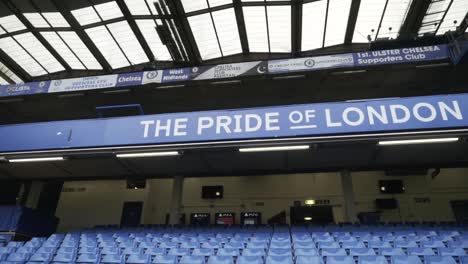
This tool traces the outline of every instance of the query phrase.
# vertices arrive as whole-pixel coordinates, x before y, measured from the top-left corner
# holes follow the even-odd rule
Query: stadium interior
[[[211,264],[468,264],[468,0],[7,0],[0,0],[0,264],[52,263]]]

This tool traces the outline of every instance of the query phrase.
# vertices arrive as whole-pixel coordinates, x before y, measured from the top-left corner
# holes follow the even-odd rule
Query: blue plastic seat
[[[100,259],[100,255],[96,253],[88,253],[84,254],[79,254],[77,258],[76,263],[99,263]]]
[[[121,253],[121,254],[125,256],[128,255],[138,255],[143,253],[143,249],[139,248],[124,248]]]
[[[353,257],[344,255],[340,256],[328,256],[326,260],[327,262],[327,264],[355,264]]]
[[[38,249],[37,249],[36,253],[47,253],[54,254],[57,250],[57,248],[53,247],[42,247]]]
[[[116,247],[105,247],[100,250],[101,255],[120,255],[120,248]]]
[[[262,257],[258,256],[239,256],[237,259],[237,260],[236,264],[263,264],[263,260]]]
[[[268,251],[268,256],[290,256],[292,255],[291,250],[290,248],[270,248]]]
[[[37,250],[37,248],[29,247],[21,247],[16,249],[16,253],[25,253],[32,254],[36,252]],[[7,249],[12,249],[12,250],[15,248],[4,248]]]
[[[31,255],[28,253],[11,253],[6,259],[7,261],[12,262],[20,263],[28,261]]]
[[[168,253],[168,255],[183,256],[188,255],[190,254],[190,250],[186,248],[171,248]]]
[[[174,242],[163,242],[158,245],[159,248],[165,248],[169,249],[172,248],[176,248],[178,247],[178,243]]]
[[[267,237],[263,237],[255,236],[251,238],[250,241],[251,242],[260,242],[265,243],[270,241],[271,240]]]
[[[262,257],[266,255],[266,253],[264,249],[262,248],[245,248],[247,249],[243,249],[242,254],[244,256],[262,256]]]
[[[445,247],[445,244],[441,241],[436,241],[432,240],[434,241],[428,241],[420,243],[422,244],[422,247],[433,248],[440,248]]]
[[[319,256],[297,256],[295,264],[324,264],[323,258]]]
[[[315,242],[321,243],[326,242],[330,243],[331,242],[335,242],[335,239],[333,237],[329,236],[324,236],[326,237],[320,236],[322,237],[317,237],[315,238]]]
[[[151,257],[150,255],[140,254],[131,254],[133,255],[129,255],[125,263],[128,264],[146,264],[150,263],[151,259]]]
[[[386,241],[369,241],[368,243],[368,247],[371,248],[390,248],[392,247],[390,243]]]
[[[357,248],[364,248],[366,247],[363,242],[359,241],[345,241],[347,242],[342,242],[342,248],[350,249]]]
[[[461,257],[460,261],[461,263],[462,264],[468,264],[468,258],[466,255],[465,257]]]
[[[58,253],[52,258],[52,262],[57,263],[74,263],[76,258],[75,259],[75,255],[72,253]]]
[[[118,254],[106,254],[108,255],[103,255],[100,263],[106,263],[115,264],[115,263],[119,264],[123,264],[124,262],[124,257],[122,255]]]
[[[322,249],[335,248],[340,248],[340,245],[336,242],[319,242],[318,245],[318,247]]]
[[[195,256],[210,256],[214,255],[214,250],[209,248],[196,248],[192,251],[192,255]]]
[[[409,248],[418,247],[417,243],[414,241],[396,241],[395,243],[395,247],[398,248]]]
[[[191,249],[198,248],[200,247],[200,243],[193,241],[185,241],[180,244],[180,248],[184,248]]]
[[[37,248],[41,247],[43,243],[42,241],[37,241],[37,240],[35,241],[30,241],[23,245],[25,246],[22,247],[26,247]]]
[[[293,245],[293,246],[295,249],[302,248],[316,248],[316,244],[314,242],[310,241],[311,242],[307,241],[304,241],[300,242],[295,242]]]
[[[289,240],[285,242],[281,242],[275,241],[277,242],[271,242],[270,247],[271,248],[278,248],[291,249],[291,244]]]
[[[98,248],[90,247],[82,247],[78,249],[78,254],[95,254],[99,253],[99,249]]]
[[[324,256],[343,256],[347,255],[346,251],[344,249],[340,248],[324,248],[322,249],[321,250],[321,255]]]
[[[164,248],[148,248],[144,253],[148,255],[156,256],[157,255],[166,255],[166,249]]]
[[[140,248],[146,249],[149,248],[153,248],[157,247],[157,245],[150,241],[145,241],[141,242],[138,246]]]
[[[414,248],[408,248],[407,250],[407,254],[409,255],[426,256],[432,256],[436,255],[434,251],[430,248],[422,248],[416,247]]]
[[[349,255],[354,256],[365,256],[376,255],[374,250],[371,248],[351,248],[349,251]]]
[[[62,254],[69,253],[76,254],[78,250],[76,247],[60,247],[59,249],[58,247],[56,254]]]
[[[216,255],[221,256],[237,256],[239,255],[239,251],[238,249],[230,248],[219,248]]]
[[[439,254],[442,256],[467,256],[466,251],[462,248],[447,248],[443,247],[445,248],[439,248]]]
[[[267,244],[264,242],[249,242],[248,244],[247,242],[246,248],[253,248],[264,249],[268,248]]]
[[[452,256],[428,256],[426,257],[425,258],[425,263],[428,264],[458,264]]]
[[[400,248],[381,248],[380,251],[380,255],[387,256],[399,256],[406,255],[404,251]]]
[[[9,254],[13,253],[18,249],[15,247],[0,247],[0,254]]]
[[[152,262],[154,264],[176,264],[177,260],[177,258],[176,256],[168,255],[158,255],[156,256],[155,256]]]
[[[392,264],[421,264],[423,263],[419,257],[414,255],[412,256],[401,255],[399,256],[392,256],[391,258]]]
[[[244,243],[238,242],[229,242],[224,245],[224,248],[235,249],[243,249],[244,247]]]
[[[7,242],[9,243],[5,246],[8,247],[12,247],[16,248],[21,247],[24,245],[24,242],[12,241],[11,242]]]
[[[208,260],[207,264],[232,264],[234,263],[233,258],[234,257],[228,256],[210,256],[208,259]]]
[[[296,248],[294,252],[295,256],[314,256],[318,255],[318,253],[317,249],[313,248],[298,248],[297,250]]]
[[[45,253],[35,252],[37,253],[33,254],[29,260],[29,262],[40,262],[45,263],[43,262],[48,262],[52,259],[53,255],[53,253]]]
[[[220,244],[216,242],[215,242],[207,241],[209,242],[204,242],[201,244],[201,248],[209,248],[214,249],[221,248]]]
[[[358,259],[358,264],[388,264],[388,263],[387,259],[383,256],[379,256],[375,255],[373,256],[359,256]]]
[[[182,257],[179,262],[179,264],[204,264],[205,262],[205,257],[203,256],[191,256],[185,255],[187,256],[182,256]]]
[[[292,258],[290,255],[284,256],[274,256],[268,255],[266,259],[266,264],[293,264]]]
[[[350,236],[340,236],[342,237],[338,237],[337,236],[336,241],[341,242],[355,242],[359,241],[354,237]]]

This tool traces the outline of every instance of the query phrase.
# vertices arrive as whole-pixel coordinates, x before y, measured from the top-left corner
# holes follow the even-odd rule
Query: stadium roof
[[[265,58],[279,55],[288,57],[304,55],[308,52],[333,47],[346,47],[355,44],[397,39],[412,39],[421,37],[442,35],[449,31],[465,32],[467,28],[468,1],[464,0],[117,0],[113,1],[93,0],[0,0],[0,84],[17,83],[41,79],[61,78],[156,68],[251,60],[253,54]]]

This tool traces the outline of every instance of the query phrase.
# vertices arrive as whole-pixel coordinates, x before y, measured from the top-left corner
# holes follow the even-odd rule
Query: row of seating
[[[152,263],[157,264],[253,264],[357,264],[396,264],[420,264],[424,263],[429,264],[468,264],[468,257],[462,257],[458,258],[449,256],[427,256],[423,258],[416,256],[395,256],[388,258],[381,256],[361,256],[357,257],[345,256],[330,256],[326,257],[314,256],[299,256],[294,259],[284,256],[270,256],[265,259],[259,256],[240,256],[235,258],[228,256],[212,256],[208,257],[198,256],[184,256],[180,257],[174,256],[154,256],[141,254],[139,255],[130,255],[127,257],[118,254],[112,255],[86,254],[75,256],[72,254],[61,254],[55,255],[43,253],[33,255],[17,253],[13,253],[7,256],[0,255],[0,263],[5,264],[43,263],[46,264],[81,263],[96,264],[100,263],[107,264],[148,264]]]

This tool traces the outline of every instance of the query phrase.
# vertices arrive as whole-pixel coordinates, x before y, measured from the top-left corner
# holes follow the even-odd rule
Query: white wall
[[[344,221],[343,198],[339,173],[305,174],[262,176],[189,178],[184,181],[183,210],[189,219],[190,213],[200,212],[211,213],[213,218],[215,212],[235,212],[239,223],[239,213],[250,211],[262,212],[264,221],[283,210],[289,215],[289,208],[295,200],[303,201],[307,199],[328,199],[334,207],[334,217],[337,222]],[[56,215],[61,219],[59,230],[64,231],[93,226],[99,224],[119,224],[124,201],[144,201],[142,223],[149,224],[165,223],[165,215],[169,212],[172,187],[172,179],[149,179],[145,190],[126,190],[126,181],[81,181],[65,183],[64,188],[85,188],[84,192],[62,192]],[[413,176],[395,177],[385,176],[383,172],[358,172],[352,173],[357,212],[368,211],[375,211],[375,198],[391,198],[392,196],[379,194],[378,183],[379,179],[403,179],[406,189],[406,193],[393,196],[399,201],[400,209],[385,211],[382,216],[382,221],[443,221],[454,220],[450,204],[450,200],[468,200],[468,169],[444,169],[435,180],[428,176]],[[224,185],[224,199],[214,201],[201,199],[201,189],[202,185]],[[416,204],[413,199],[418,197],[430,197],[431,203],[426,204]],[[263,202],[264,206],[257,206],[256,202]]]

